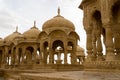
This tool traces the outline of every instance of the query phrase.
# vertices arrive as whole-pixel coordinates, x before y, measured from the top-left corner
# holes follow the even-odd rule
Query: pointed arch
[[[120,1],[118,0],[119,1],[115,2],[111,9],[112,16],[113,18],[113,22],[118,23],[120,23]]]
[[[44,31],[42,31],[39,35],[38,39],[42,40],[43,39],[47,38],[48,36],[48,34]]]
[[[50,31],[49,36],[54,37],[66,37],[67,35],[64,31],[60,30],[55,30],[51,32]]]
[[[79,40],[80,40],[80,38],[78,34],[75,32],[73,31],[71,32],[67,35],[71,38],[75,38]]]

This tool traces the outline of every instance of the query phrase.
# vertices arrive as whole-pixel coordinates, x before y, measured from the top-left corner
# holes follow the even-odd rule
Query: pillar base
[[[112,61],[117,60],[116,57],[114,53],[114,49],[112,48],[107,48],[106,59],[106,61]]]
[[[104,56],[97,56],[97,61],[103,61],[106,60],[102,57]]]
[[[91,62],[92,60],[92,56],[87,56],[87,57],[85,61],[87,62]]]
[[[56,60],[56,64],[62,64],[62,60]]]
[[[113,61],[117,60],[116,56],[112,53],[108,53],[108,55],[106,55],[106,61]]]

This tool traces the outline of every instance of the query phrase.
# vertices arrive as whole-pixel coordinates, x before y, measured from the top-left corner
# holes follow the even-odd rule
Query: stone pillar
[[[2,57],[1,66],[2,68],[5,62],[5,58],[4,60],[5,57],[5,54],[3,50]]]
[[[44,52],[44,63],[47,64],[47,47],[45,47]]]
[[[53,64],[54,63],[53,60],[53,54],[52,43],[50,43],[49,46],[49,64]]]
[[[96,41],[96,36],[94,35],[92,35],[92,42],[93,50],[93,54],[92,58],[94,59],[91,60],[96,61],[97,54]]]
[[[4,60],[6,66],[7,64],[8,66],[7,56],[8,58],[8,48],[9,47],[5,46],[5,53],[4,58],[5,62]]]
[[[117,59],[118,60],[120,60],[120,33],[119,32],[115,32],[114,35],[114,43],[115,51]]]
[[[86,46],[87,52],[88,55],[86,60],[87,62],[92,61],[92,52],[93,54],[92,48],[93,50],[92,45],[92,36],[91,32],[93,31],[90,30],[86,30],[87,36]]]
[[[37,58],[37,46],[34,46],[34,50],[33,54],[32,58],[33,56],[33,64],[36,64]]]
[[[112,30],[110,26],[112,25],[109,24],[107,25],[105,25],[106,37],[106,43],[105,41],[106,47],[106,61],[111,61],[115,60],[114,48],[113,43],[113,37]]]
[[[104,59],[103,60],[103,55],[102,51],[103,51],[101,39],[101,36],[98,32],[97,37],[97,61],[103,61]]]
[[[12,48],[11,53],[11,65],[15,64],[14,63],[14,48]]]
[[[77,46],[74,44],[73,45],[73,49],[71,55],[71,60],[72,60],[71,64],[77,64],[76,53]]]
[[[25,50],[26,50],[24,46],[22,49],[22,63],[20,63],[24,65],[25,63],[24,64],[25,60],[24,58],[25,56]]]
[[[64,64],[68,64],[67,61],[67,53],[68,55],[67,46],[67,42],[65,42],[64,45]],[[72,59],[72,58],[71,57],[71,59]]]
[[[39,60],[40,64],[44,64],[44,56],[45,56],[43,52],[44,52],[44,49],[42,44],[44,43],[41,43],[40,46],[40,57],[39,55],[40,61]]]
[[[19,59],[18,52],[18,48],[16,46],[15,55],[15,65],[18,65],[19,60],[17,59]]]

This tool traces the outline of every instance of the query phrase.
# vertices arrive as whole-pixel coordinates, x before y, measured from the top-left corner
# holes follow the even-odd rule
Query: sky
[[[83,21],[83,11],[77,7],[80,5],[80,4],[82,0],[0,0],[0,37],[3,38],[7,36],[15,31],[16,31],[16,26],[18,26],[18,30],[21,34],[22,33],[28,30],[33,26],[34,20],[36,21],[36,25],[41,31],[43,23],[57,15],[57,10],[59,6],[61,11],[61,13],[60,14],[65,18],[69,20],[74,24],[76,29],[75,30],[78,34],[80,37],[80,41],[78,42],[81,47],[85,49],[86,43],[86,34],[84,29],[82,19]]]

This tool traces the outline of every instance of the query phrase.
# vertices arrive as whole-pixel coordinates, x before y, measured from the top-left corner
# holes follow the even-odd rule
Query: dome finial
[[[16,32],[18,32],[18,26],[16,26]]]
[[[34,27],[36,27],[36,21],[34,19]]]
[[[58,7],[58,15],[60,15],[60,7]]]

